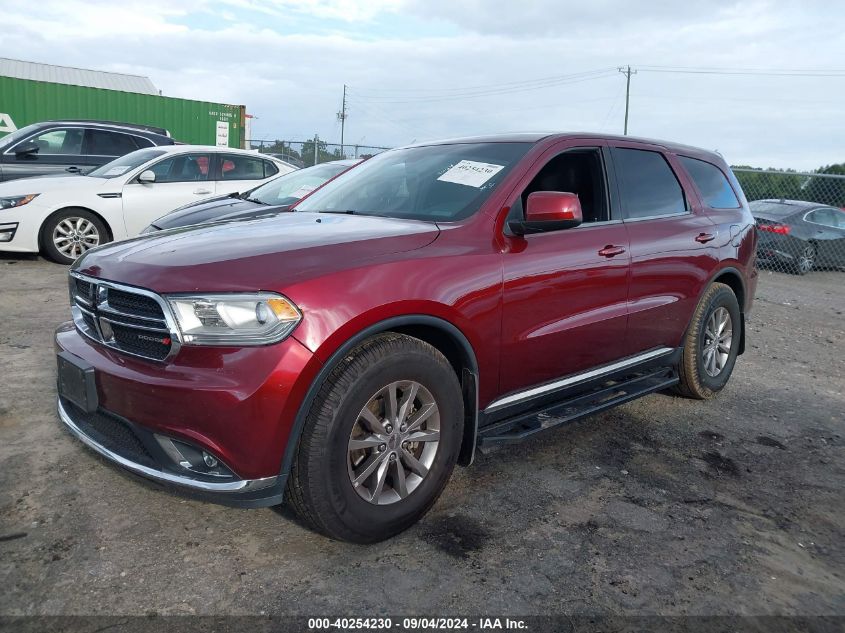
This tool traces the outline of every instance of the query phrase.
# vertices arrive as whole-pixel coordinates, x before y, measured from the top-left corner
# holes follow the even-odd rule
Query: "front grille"
[[[155,460],[139,437],[124,420],[104,410],[100,409],[93,413],[87,413],[66,399],[62,399],[62,405],[71,416],[74,422],[84,433],[109,450],[136,463],[155,468],[157,464]]]
[[[143,316],[154,317],[163,320],[164,316],[160,304],[153,298],[146,296],[123,291],[112,288],[108,292],[108,301],[111,306],[116,309],[131,314],[137,314]]]
[[[166,359],[173,349],[171,334],[162,304],[154,297],[124,286],[117,287],[109,282],[101,282],[97,279],[72,276],[71,287],[75,321],[78,329],[87,336],[109,347],[128,354],[159,361]]]

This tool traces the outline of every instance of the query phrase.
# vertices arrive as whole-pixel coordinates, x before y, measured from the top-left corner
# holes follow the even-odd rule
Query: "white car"
[[[280,160],[244,150],[203,146],[176,145],[137,150],[102,166],[84,176],[35,177],[0,183],[0,251],[40,253],[58,263],[71,263],[84,252],[97,245],[134,236],[155,219],[172,210],[188,203],[217,195],[241,192],[255,187],[277,175],[293,171],[294,167]]]

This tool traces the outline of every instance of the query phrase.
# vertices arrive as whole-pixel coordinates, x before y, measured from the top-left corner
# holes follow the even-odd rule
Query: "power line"
[[[359,93],[359,96],[365,96],[369,98],[393,98],[398,93],[433,93],[428,96],[448,96],[454,93],[463,93],[499,89],[516,88],[574,78],[613,71],[613,66],[575,73],[509,82],[501,82],[493,84],[444,88],[398,88],[387,91],[387,97],[384,92],[367,92]]]
[[[833,69],[795,69],[753,68],[732,68],[698,67],[653,66],[641,65],[636,68],[641,71],[648,72],[687,74],[733,75],[756,76],[794,76],[817,77],[845,77],[845,70]]]
[[[524,87],[513,87],[492,89],[470,93],[436,96],[405,97],[401,96],[374,98],[355,91],[350,91],[356,98],[370,102],[377,102],[385,104],[426,103],[461,100],[509,94],[543,89],[609,77],[616,73],[615,69],[591,75],[564,79],[558,79],[547,83]]]

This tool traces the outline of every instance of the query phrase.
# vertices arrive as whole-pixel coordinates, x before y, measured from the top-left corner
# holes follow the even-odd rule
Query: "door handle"
[[[608,245],[598,251],[598,255],[610,258],[620,254],[624,253],[626,249],[620,246]]]
[[[201,195],[208,194],[212,193],[211,190],[205,189],[195,189],[193,193],[197,195]]]
[[[700,243],[706,243],[711,241],[715,239],[716,234],[706,233],[702,232],[694,239]]]
[[[72,173],[78,173],[81,171],[79,167],[75,166],[71,166],[66,168],[66,171]]]

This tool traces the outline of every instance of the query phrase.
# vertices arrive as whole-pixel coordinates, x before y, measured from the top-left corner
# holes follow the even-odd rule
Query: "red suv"
[[[470,464],[477,448],[513,441],[669,386],[689,397],[706,399],[724,387],[745,344],[745,316],[751,308],[756,282],[754,221],[736,179],[719,154],[662,142],[582,134],[532,135],[524,134],[431,143],[384,152],[322,187],[290,212],[274,218],[168,231],[90,250],[73,265],[69,280],[73,320],[57,329],[59,416],[74,434],[97,452],[135,473],[215,501],[253,507],[279,504],[285,496],[307,523],[334,538],[370,543],[394,535],[417,521],[437,499],[456,463]]]

